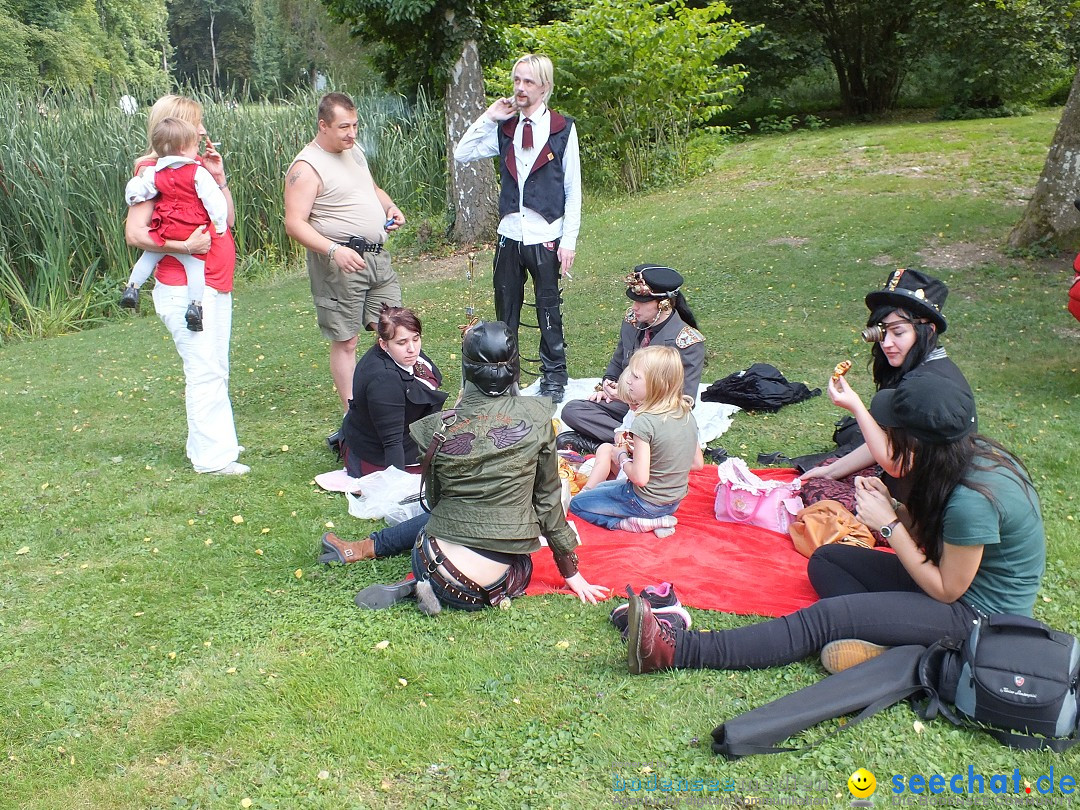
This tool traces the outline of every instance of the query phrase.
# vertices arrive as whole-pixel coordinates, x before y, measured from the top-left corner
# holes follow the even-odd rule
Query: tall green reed
[[[82,328],[114,312],[119,290],[136,255],[125,243],[123,189],[135,158],[146,150],[146,105],[134,115],[124,114],[115,98],[78,91],[38,98],[0,86],[0,220],[0,341],[53,334]],[[220,141],[237,209],[235,233],[240,255],[238,274],[260,275],[295,264],[300,250],[284,234],[282,184],[289,162],[315,134],[318,94],[307,91],[285,105],[202,97],[205,124],[214,141]],[[422,94],[414,104],[371,88],[355,96],[360,116],[360,141],[366,149],[376,181],[393,197],[413,223],[440,216],[446,209],[445,139],[441,108]]]

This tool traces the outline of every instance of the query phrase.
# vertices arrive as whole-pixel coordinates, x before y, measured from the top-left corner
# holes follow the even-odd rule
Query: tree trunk
[[[215,13],[212,8],[209,13],[209,32],[212,60],[212,86],[216,89],[218,85],[218,63],[216,47],[216,42],[214,26],[215,26]]]
[[[447,133],[448,167],[448,203],[454,217],[452,232],[453,239],[460,244],[472,244],[493,238],[497,224],[497,196],[493,163],[489,160],[478,160],[463,164],[456,163],[453,156],[454,148],[468,127],[488,106],[485,96],[483,78],[476,41],[470,39],[464,43],[461,55],[451,71],[444,102]]]
[[[823,2],[803,4],[800,13],[821,36],[823,45],[836,72],[844,112],[857,115],[878,114],[889,111],[895,106],[906,65],[905,39],[910,32],[913,15],[911,0],[885,0],[878,2],[863,0],[823,0]]]
[[[1051,242],[1063,248],[1075,249],[1080,238],[1080,214],[1073,205],[1073,200],[1080,197],[1080,69],[1079,67],[1061,118],[1056,130],[1042,173],[1022,218],[1009,235],[1008,244],[1013,247],[1025,247],[1038,242]]]

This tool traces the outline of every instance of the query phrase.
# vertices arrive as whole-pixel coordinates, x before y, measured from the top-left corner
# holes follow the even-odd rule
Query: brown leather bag
[[[789,528],[789,533],[796,549],[808,559],[817,547],[830,543],[844,543],[870,548],[874,547],[875,539],[869,528],[861,522],[839,502],[832,500],[821,500],[799,511]]]

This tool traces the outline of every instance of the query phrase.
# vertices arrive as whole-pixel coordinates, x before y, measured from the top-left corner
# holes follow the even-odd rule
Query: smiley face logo
[[[860,768],[851,774],[848,781],[848,786],[849,790],[854,797],[858,799],[864,799],[869,797],[876,791],[876,778],[870,771],[864,768]]]

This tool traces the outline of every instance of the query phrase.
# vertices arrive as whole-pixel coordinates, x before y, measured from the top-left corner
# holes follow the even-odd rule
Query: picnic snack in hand
[[[848,372],[852,365],[851,361],[847,360],[843,360],[835,365],[831,380],[834,382],[838,381],[840,377],[844,375]]]

